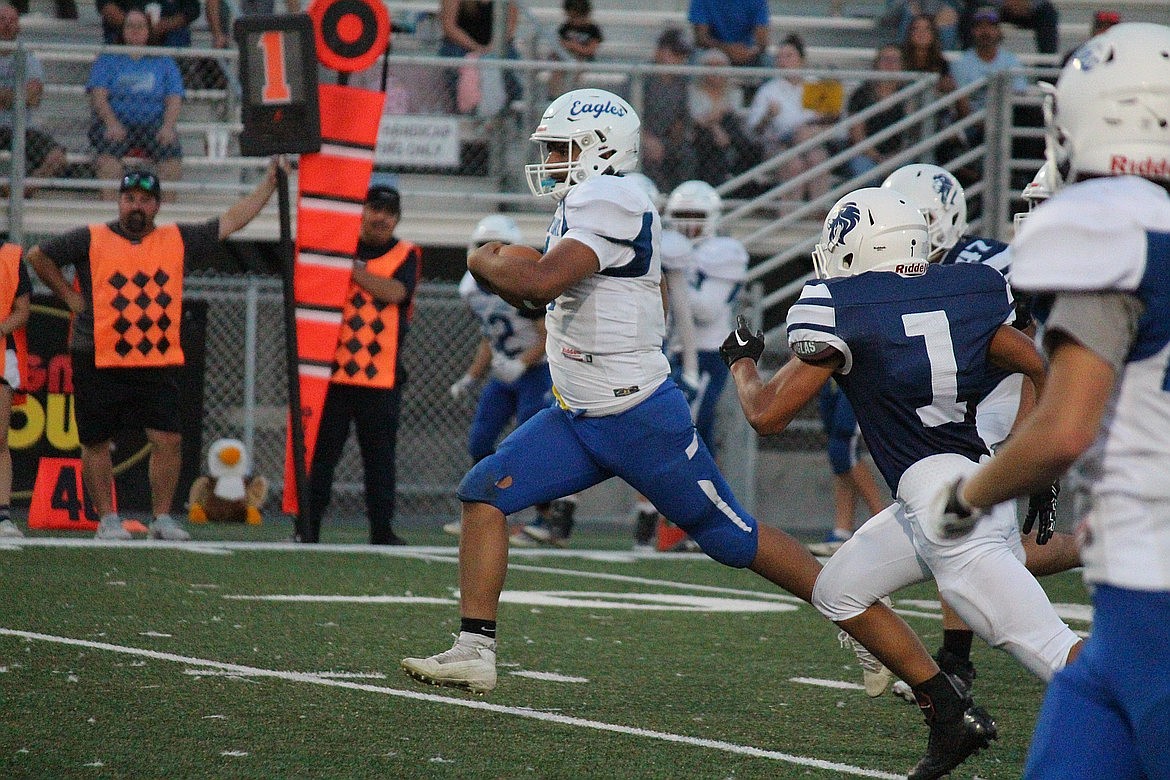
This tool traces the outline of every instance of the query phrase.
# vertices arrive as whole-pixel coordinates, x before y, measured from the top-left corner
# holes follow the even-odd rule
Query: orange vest
[[[342,322],[337,345],[331,382],[387,389],[395,387],[399,341],[400,306],[375,299],[370,293],[352,280],[342,313]],[[379,276],[392,277],[416,248],[413,244],[400,239],[388,253],[367,262],[367,270]],[[412,312],[408,308],[407,320]]]
[[[14,244],[6,243],[0,246],[0,321],[5,320],[11,314],[20,278],[19,274],[22,252],[21,246]],[[0,348],[0,377],[2,377],[7,367],[7,344]],[[25,372],[21,371],[22,379]]]
[[[182,306],[184,245],[178,226],[170,225],[156,228],[136,244],[120,236],[104,224],[90,225],[90,263],[94,325],[95,365],[100,368],[117,367],[159,367],[184,365],[184,357],[180,344],[180,330]]]

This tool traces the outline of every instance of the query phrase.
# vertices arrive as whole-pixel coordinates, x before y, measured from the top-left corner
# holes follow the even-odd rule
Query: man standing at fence
[[[155,172],[129,170],[120,182],[117,220],[76,229],[31,248],[27,260],[44,284],[74,313],[70,350],[76,414],[85,487],[101,520],[95,538],[121,540],[132,538],[113,508],[111,443],[118,429],[143,427],[151,447],[148,471],[152,506],[150,538],[183,541],[191,537],[170,514],[180,469],[181,445],[177,371],[185,364],[180,337],[184,272],[209,265],[217,255],[216,244],[247,225],[259,213],[276,188],[276,159],[254,189],[219,217],[202,223],[155,225],[162,195],[160,180]],[[76,288],[67,281],[60,270],[68,265],[75,269]]]
[[[351,284],[342,315],[331,379],[320,417],[320,423],[309,474],[308,536],[296,538],[302,542],[318,543],[322,517],[331,500],[333,477],[353,420],[363,463],[366,508],[370,527],[370,543],[378,545],[406,544],[392,529],[396,488],[395,454],[402,386],[406,378],[401,363],[402,347],[413,312],[413,297],[421,272],[421,248],[393,236],[401,215],[399,191],[391,185],[375,184],[369,188],[363,210]]]

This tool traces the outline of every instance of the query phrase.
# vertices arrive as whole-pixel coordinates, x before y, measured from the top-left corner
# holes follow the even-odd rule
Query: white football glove
[[[470,396],[472,388],[477,380],[469,374],[465,374],[458,380],[449,387],[449,393],[455,401],[462,401]]]
[[[510,384],[516,381],[524,374],[528,367],[523,362],[518,359],[510,358],[500,354],[493,354],[491,362],[491,371],[493,376],[503,382]]]
[[[963,482],[962,477],[957,477],[942,488],[932,501],[927,521],[937,535],[949,539],[961,537],[970,532],[978,521],[986,514],[984,510],[973,507],[961,498],[960,493]]]

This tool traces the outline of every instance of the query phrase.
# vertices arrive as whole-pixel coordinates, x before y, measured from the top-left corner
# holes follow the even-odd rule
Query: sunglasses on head
[[[122,179],[121,184],[121,189],[124,190],[134,188],[139,188],[151,192],[155,192],[159,189],[160,183],[158,178],[155,174],[147,172],[134,172],[125,175]]]

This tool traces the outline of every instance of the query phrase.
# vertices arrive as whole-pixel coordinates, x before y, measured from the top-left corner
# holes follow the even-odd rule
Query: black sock
[[[919,706],[922,711],[927,723],[932,723],[937,717],[947,722],[961,717],[963,710],[963,702],[951,681],[941,670],[935,676],[913,688]]]
[[[466,632],[479,634],[492,639],[496,638],[496,621],[468,618],[461,618],[461,631]]]
[[[969,630],[965,630],[945,629],[944,634],[942,649],[950,654],[959,658],[964,661],[969,661],[973,635],[973,631]]]

